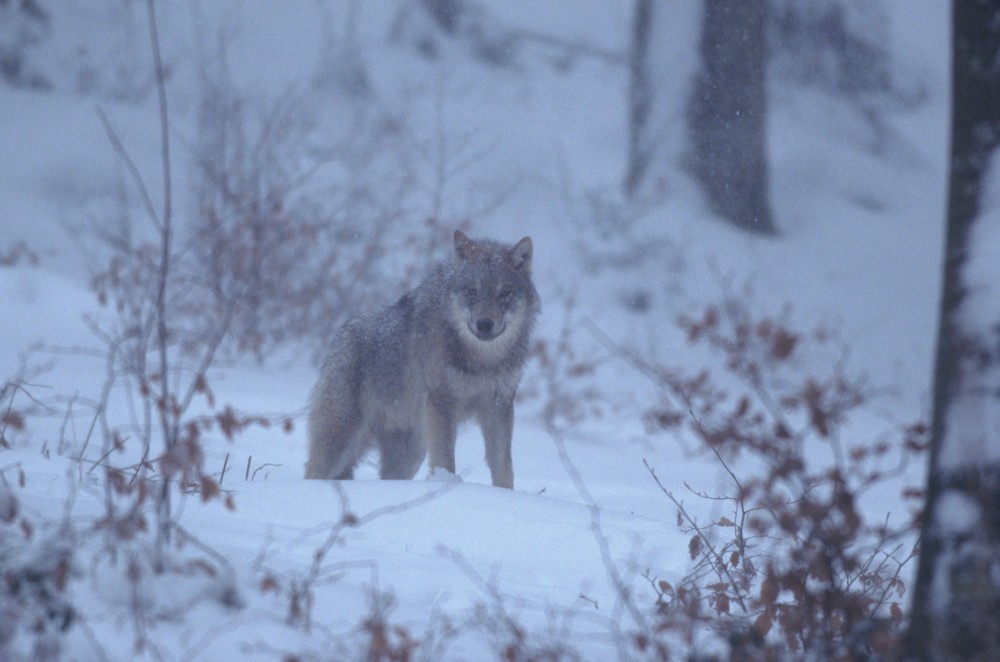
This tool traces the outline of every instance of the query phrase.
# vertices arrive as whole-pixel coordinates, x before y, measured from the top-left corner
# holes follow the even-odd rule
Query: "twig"
[[[254,480],[258,472],[263,469],[269,467],[276,467],[274,468],[284,466],[280,464],[268,463],[264,463],[256,468],[253,472],[252,476],[251,476],[250,480]]]
[[[221,488],[226,472],[229,459],[230,453],[227,452],[222,469],[218,483],[220,488]]]
[[[654,470],[644,458],[643,461],[644,465],[660,489],[677,508],[684,518],[696,533],[715,559],[717,564],[722,570],[726,577],[741,608],[745,614],[750,614],[749,610],[743,599],[741,589],[730,573],[726,562],[719,553],[715,551],[714,547],[702,530],[670,491],[666,489],[656,474]]]
[[[161,163],[163,182],[163,212],[159,229],[161,249],[155,310],[157,344],[159,357],[160,400],[158,404],[165,451],[169,453],[174,448],[178,435],[178,424],[170,389],[166,296],[171,264],[172,234],[172,191],[169,137],[169,128],[165,84],[165,74],[161,57],[154,0],[146,0],[159,108],[161,151]],[[170,491],[170,479],[165,475],[157,502],[157,509],[159,522],[157,540],[158,551],[162,554],[164,544],[169,541],[170,531],[169,521],[171,516]]]
[[[513,31],[511,35],[525,42],[532,42],[561,51],[568,55],[593,58],[608,65],[619,66],[626,62],[627,58],[625,53],[591,45],[582,40],[568,40],[538,31],[524,29]]]
[[[556,412],[552,406],[547,406],[544,413],[545,427],[556,448],[560,461],[579,495],[590,512],[590,531],[600,551],[602,563],[622,606],[642,632],[649,633],[650,629],[644,616],[637,606],[625,581],[611,556],[610,545],[601,525],[601,511],[568,453],[564,436],[555,421]],[[562,349],[551,363],[546,379],[551,401],[555,401],[558,391],[557,376],[559,358],[566,352]],[[561,348],[568,342],[569,322],[569,310],[576,298],[571,297],[569,301],[560,344]],[[626,647],[616,626],[614,634],[619,651],[623,656]]]
[[[351,512],[349,499],[341,484],[335,480],[333,484],[340,502],[341,518],[330,526],[325,539],[313,553],[313,560],[305,576],[297,584],[293,592],[298,595],[303,604],[311,605],[312,588],[316,583],[324,570],[329,568],[323,563],[330,551],[339,540],[346,529],[359,527],[381,517],[397,514],[416,508],[437,498],[453,489],[459,481],[451,481],[410,500],[377,508],[360,517]],[[308,630],[310,623],[309,608],[301,609],[299,602],[290,612],[287,619],[289,623],[301,622]]]
[[[103,110],[100,106],[96,106],[95,111],[101,122],[108,138],[116,152],[128,171],[140,194],[145,210],[158,229],[163,225],[156,211],[150,195],[143,178],[137,167],[124,147]]]

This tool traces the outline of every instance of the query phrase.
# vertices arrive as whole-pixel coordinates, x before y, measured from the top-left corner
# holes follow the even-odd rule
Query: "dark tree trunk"
[[[968,286],[968,267],[975,252],[984,248],[969,239],[981,225],[999,223],[996,213],[982,215],[984,176],[1000,142],[1000,3],[996,0],[956,0],[953,4],[953,100],[947,229],[934,390],[931,452],[918,572],[904,654],[906,660],[1000,660],[1000,431],[984,413],[998,409],[1000,366],[1000,318],[983,324],[974,298],[985,294]],[[1000,283],[989,283],[987,297],[1000,296]],[[1000,235],[996,228],[984,235],[995,240]]]
[[[633,25],[629,59],[630,86],[629,91],[629,122],[628,165],[624,183],[625,193],[630,198],[634,197],[646,175],[652,155],[652,147],[643,140],[643,134],[648,124],[653,92],[647,62],[653,9],[651,0],[635,0],[633,12]]]
[[[766,234],[774,233],[775,229],[768,200],[768,167],[766,155],[765,109],[766,105],[765,64],[765,0],[706,0],[700,51],[702,61],[689,104],[689,123],[693,173],[705,192],[711,209],[717,215],[745,230]]]

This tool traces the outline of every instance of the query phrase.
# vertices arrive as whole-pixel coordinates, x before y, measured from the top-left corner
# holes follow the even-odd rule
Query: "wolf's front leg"
[[[454,406],[450,403],[431,400],[427,405],[425,420],[425,433],[430,469],[441,468],[455,474],[455,450],[457,427],[453,414]]]
[[[480,412],[479,419],[485,444],[486,465],[490,468],[493,486],[513,489],[512,442],[513,418],[513,401],[509,400],[494,403],[485,411]]]

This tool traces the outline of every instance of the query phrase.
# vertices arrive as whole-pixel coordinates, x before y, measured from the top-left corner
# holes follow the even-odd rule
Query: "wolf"
[[[459,230],[454,233],[454,256],[450,262],[438,265],[419,286],[405,294],[394,305],[346,323],[336,334],[310,399],[308,425],[309,447],[305,478],[350,480],[362,456],[374,446],[379,450],[381,479],[412,479],[427,455],[431,471],[439,468],[454,473],[457,425],[470,418],[477,420],[484,438],[486,459],[493,485],[513,489],[512,440],[514,417],[513,402],[529,350],[529,339],[541,302],[532,281],[532,240],[527,236],[511,246],[492,240],[472,240]]]

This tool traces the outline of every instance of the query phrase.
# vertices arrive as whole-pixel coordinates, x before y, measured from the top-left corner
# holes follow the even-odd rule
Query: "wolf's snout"
[[[471,318],[468,321],[469,330],[480,340],[485,341],[490,341],[494,339],[504,332],[505,326],[503,320],[497,320],[488,316]]]

